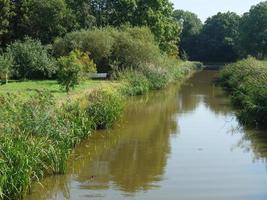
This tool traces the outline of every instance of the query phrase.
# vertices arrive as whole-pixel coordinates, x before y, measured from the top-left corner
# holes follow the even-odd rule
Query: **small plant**
[[[6,84],[8,83],[8,81],[11,71],[13,64],[13,59],[11,55],[6,53],[1,55],[0,56],[0,78],[2,81],[3,79]]]

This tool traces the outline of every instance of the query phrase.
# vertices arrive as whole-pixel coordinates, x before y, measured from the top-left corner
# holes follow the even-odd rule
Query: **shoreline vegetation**
[[[219,82],[230,95],[232,100],[233,105],[238,109],[238,116],[241,122],[248,127],[265,128],[267,127],[267,61],[259,61],[252,57],[247,58],[232,64],[227,65],[220,73]]]
[[[45,176],[64,173],[66,168],[66,162],[75,145],[79,143],[90,135],[94,130],[99,129],[111,128],[114,123],[118,121],[123,111],[125,99],[128,96],[139,95],[144,94],[150,90],[161,89],[167,86],[170,82],[177,81],[182,81],[192,73],[202,67],[201,63],[191,62],[181,62],[179,66],[175,66],[176,73],[170,70],[167,76],[172,76],[171,79],[160,81],[155,74],[148,74],[153,77],[148,77],[138,71],[133,71],[121,72],[115,87],[113,82],[107,81],[98,88],[93,88],[90,92],[82,93],[76,98],[71,100],[67,99],[60,106],[56,106],[56,102],[61,98],[55,97],[50,91],[40,91],[30,92],[27,96],[16,93],[1,94],[0,98],[1,106],[0,113],[1,123],[0,129],[2,134],[0,138],[1,142],[0,167],[0,189],[2,199],[22,199],[30,190],[32,183],[41,179]]]
[[[76,31],[68,33],[63,37],[56,39],[49,47],[42,45],[40,41],[28,37],[8,45],[5,51],[0,57],[0,63],[4,70],[0,71],[5,84],[0,87],[0,192],[0,199],[6,200],[23,199],[30,190],[33,182],[40,181],[43,177],[56,174],[63,174],[66,169],[66,162],[73,149],[79,143],[90,135],[94,130],[111,128],[120,118],[124,109],[125,99],[129,96],[141,95],[153,90],[163,89],[170,83],[183,80],[196,70],[202,69],[203,65],[199,62],[181,61],[178,56],[162,51],[153,34],[148,27],[137,27],[125,26],[120,28],[109,27],[96,29]],[[95,81],[89,80],[89,74],[96,71],[109,73],[109,80],[101,81]],[[13,80],[19,80],[19,82],[9,82],[9,77]],[[39,79],[44,81],[35,81]]]

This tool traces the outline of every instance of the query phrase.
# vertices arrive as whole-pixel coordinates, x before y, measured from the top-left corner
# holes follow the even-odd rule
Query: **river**
[[[32,194],[27,196],[25,200],[76,200],[99,199],[122,200],[126,199],[153,200],[267,200],[267,135],[266,131],[247,130],[240,125],[232,108],[229,99],[220,87],[216,87],[213,81],[219,72],[210,70],[206,70],[197,73],[182,85],[174,84],[166,89],[142,96],[129,99],[125,113],[121,122],[110,131],[98,131],[76,148],[68,164],[68,172],[64,175],[45,178],[40,184],[35,184],[32,190]]]

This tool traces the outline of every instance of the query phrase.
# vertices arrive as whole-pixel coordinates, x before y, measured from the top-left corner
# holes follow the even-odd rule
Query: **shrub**
[[[14,60],[13,70],[15,78],[28,79],[34,79],[47,78],[51,76],[55,71],[55,68],[53,60],[48,53],[48,52],[47,48],[41,45],[40,41],[31,39],[26,37],[24,41],[17,41],[12,44],[8,46],[7,51],[13,58]]]
[[[96,67],[92,60],[91,61],[89,57],[86,53],[82,53],[78,50],[76,50],[71,52],[69,56],[62,57],[58,59],[58,83],[63,86],[67,93],[72,88],[73,88],[80,83],[80,82],[88,77],[90,72],[94,72],[96,71]]]
[[[5,81],[5,83],[8,83],[8,79],[11,73],[11,69],[13,65],[13,60],[12,56],[6,53],[1,55],[0,56],[0,79]]]
[[[143,27],[139,28],[127,28],[115,35],[114,34],[115,41],[113,49],[113,55],[118,64],[122,68],[137,68],[142,65],[148,63],[157,63],[161,55],[159,48],[153,39],[153,35],[148,28]]]
[[[123,82],[122,93],[129,96],[141,95],[147,93],[149,90],[149,82],[143,73],[140,72],[136,70],[125,70],[119,73],[119,80],[120,78]]]
[[[112,28],[107,28],[91,30],[86,30],[73,32],[68,34],[62,38],[58,38],[53,45],[53,49],[56,56],[66,56],[71,50],[78,49],[85,52],[89,52],[91,56],[96,63],[99,72],[108,72],[115,63],[116,67],[127,68],[135,68],[147,62],[152,63],[157,61],[161,56],[161,54],[158,45],[155,43],[153,35],[149,29],[145,27],[124,27],[119,30]]]
[[[108,128],[112,127],[112,126],[116,120],[117,121],[120,117],[122,113],[124,105],[124,102],[122,96],[116,91],[110,88],[104,88],[93,91],[89,94],[88,101],[89,99],[88,107],[87,111],[88,115],[94,123],[94,127],[99,129]]]
[[[114,45],[114,40],[111,34],[114,30],[110,28],[105,29],[85,30],[68,33],[65,37],[56,39],[53,45],[53,49],[55,56],[65,56],[69,54],[73,50],[77,49],[84,52],[89,52],[91,56],[96,63],[98,67],[98,71],[109,70],[109,60],[112,53],[113,43]]]

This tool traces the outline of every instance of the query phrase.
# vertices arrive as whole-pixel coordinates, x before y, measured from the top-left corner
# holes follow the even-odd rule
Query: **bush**
[[[88,57],[88,55],[77,50],[76,51],[72,51],[69,56],[62,57],[58,59],[58,81],[61,86],[67,91],[65,92],[69,92],[71,88],[73,88],[77,85],[83,80],[89,77],[89,73],[94,72],[96,71],[96,67],[92,60]]]
[[[122,93],[125,95],[130,96],[141,95],[147,93],[149,90],[149,82],[144,74],[136,70],[125,70],[119,73],[119,80],[120,78],[123,82]]]
[[[53,49],[56,56],[62,56],[68,55],[69,52],[75,49],[78,49],[85,52],[89,52],[91,56],[96,63],[99,72],[108,72],[114,66],[122,68],[135,68],[147,62],[156,62],[161,56],[159,48],[157,44],[155,43],[153,35],[149,29],[145,27],[138,27],[132,28],[128,27],[124,27],[119,30],[112,28],[107,28],[91,30],[86,30],[73,32],[68,34],[62,38],[58,38],[53,45]]]
[[[26,37],[24,41],[17,41],[12,44],[8,46],[7,51],[13,58],[14,60],[13,70],[15,78],[28,79],[41,79],[50,77],[55,71],[54,61],[53,60],[48,53],[48,49],[41,45],[40,41],[31,39]]]
[[[5,83],[8,83],[8,79],[11,74],[11,69],[13,65],[13,60],[12,56],[6,53],[1,55],[0,56],[0,78],[2,81],[3,79]]]
[[[245,124],[249,126],[266,126],[267,122],[267,67],[265,63],[257,60],[251,57],[227,66],[221,71],[220,76],[220,81],[221,85],[225,87],[230,93],[232,97],[233,104],[239,108],[239,119]]]
[[[88,99],[89,100],[88,107],[87,111],[88,115],[94,123],[94,127],[99,129],[110,128],[114,123],[116,121],[119,119],[122,113],[124,105],[124,102],[122,97],[117,91],[113,90],[110,88],[101,88],[103,89],[96,90],[90,93]]]

